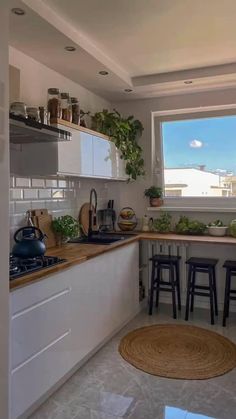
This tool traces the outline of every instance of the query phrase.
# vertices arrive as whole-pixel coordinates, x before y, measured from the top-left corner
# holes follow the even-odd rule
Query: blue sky
[[[224,169],[232,171],[236,174],[236,116],[228,116],[224,117],[207,118],[168,122],[162,123],[163,145],[165,167],[169,168],[174,167],[184,167],[194,165],[206,164],[206,169]]]

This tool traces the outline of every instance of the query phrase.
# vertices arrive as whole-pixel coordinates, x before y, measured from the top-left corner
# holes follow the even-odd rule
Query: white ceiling
[[[27,14],[21,18],[11,14],[10,23],[10,44],[93,91],[110,99],[139,98],[233,86],[236,82],[236,0],[93,0],[11,0],[11,7],[23,7]],[[75,53],[65,53],[64,45],[74,45],[77,49]],[[98,71],[105,69],[110,73],[105,77],[98,75]],[[131,87],[132,93],[126,94],[123,89]],[[183,83],[190,79],[194,82],[190,86]]]

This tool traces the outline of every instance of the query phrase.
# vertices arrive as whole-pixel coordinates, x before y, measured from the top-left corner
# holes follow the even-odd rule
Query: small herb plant
[[[57,218],[52,221],[52,227],[54,231],[57,235],[61,237],[62,240],[71,238],[76,237],[79,235],[79,225],[78,221],[71,216],[70,215],[66,215]]]
[[[209,227],[224,227],[224,223],[220,220],[218,219],[214,221],[209,223],[208,226]]]
[[[146,188],[144,194],[147,198],[148,197],[152,199],[153,198],[162,198],[163,196],[163,192],[162,188],[154,186],[152,186],[147,189]]]
[[[91,114],[92,125],[92,129],[109,136],[121,153],[121,158],[126,162],[126,173],[130,179],[136,180],[140,176],[144,176],[145,173],[144,168],[144,161],[142,155],[142,149],[138,143],[138,139],[141,135],[143,131],[143,124],[132,116],[126,118],[121,116],[121,115],[115,108],[112,113],[105,109],[92,115]]]
[[[185,216],[181,216],[175,228],[176,233],[180,234],[199,235],[203,235],[206,229],[206,225],[203,223],[197,220],[191,220],[187,217]]]
[[[169,233],[171,230],[171,222],[172,218],[170,214],[166,212],[165,212],[161,214],[159,218],[154,220],[153,223],[153,229],[158,232],[161,233]]]

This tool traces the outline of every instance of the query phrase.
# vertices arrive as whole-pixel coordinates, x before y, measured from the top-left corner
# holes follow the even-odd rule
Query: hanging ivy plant
[[[91,116],[92,124],[92,129],[109,136],[121,153],[121,158],[125,159],[126,167],[126,172],[130,179],[134,179],[145,174],[144,167],[144,161],[142,157],[142,149],[138,143],[138,139],[141,135],[143,131],[142,123],[139,120],[135,120],[133,116],[126,118],[122,117],[118,111],[114,109],[112,113],[107,110],[105,108],[102,112],[98,112]]]

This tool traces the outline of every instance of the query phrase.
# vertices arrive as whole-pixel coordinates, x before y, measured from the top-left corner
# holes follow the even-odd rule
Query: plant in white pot
[[[213,222],[209,223],[207,227],[208,229],[208,233],[213,236],[225,236],[227,231],[227,226],[224,225],[222,221],[218,219]]]
[[[147,197],[149,197],[150,205],[150,206],[155,207],[159,207],[163,205],[163,191],[161,187],[153,186],[152,186],[145,190],[144,195]]]

